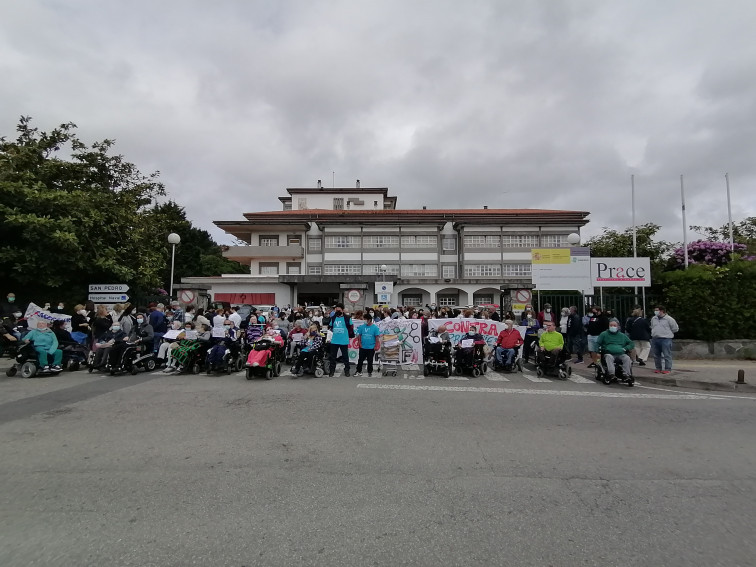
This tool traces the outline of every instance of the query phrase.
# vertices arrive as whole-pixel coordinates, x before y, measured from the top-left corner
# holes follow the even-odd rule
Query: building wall
[[[352,193],[328,193],[326,188],[323,193],[315,194],[311,193],[307,194],[292,194],[292,210],[313,209],[323,209],[334,210],[334,198],[343,199],[343,210],[365,210],[384,209],[384,197],[382,192],[378,193],[372,193],[365,191],[356,190]],[[306,207],[300,207],[300,199],[306,199]],[[348,209],[346,204],[350,199],[352,201]],[[355,201],[362,201],[363,204],[359,204]]]

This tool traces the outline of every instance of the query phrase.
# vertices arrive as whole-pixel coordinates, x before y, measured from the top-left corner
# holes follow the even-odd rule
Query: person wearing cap
[[[541,327],[545,328],[545,322],[553,322],[558,323],[557,318],[553,312],[551,304],[546,303],[543,310],[537,314],[537,319]]]
[[[349,340],[354,337],[354,332],[350,316],[344,314],[344,307],[343,303],[338,303],[331,314],[329,320],[328,328],[332,334],[330,349],[330,355],[329,376],[333,376],[335,371],[336,364],[340,353],[344,366],[344,373],[347,378],[350,374],[350,367],[348,347]]]
[[[514,328],[514,321],[508,318],[505,322],[505,328],[499,334],[494,352],[495,358],[498,364],[504,366],[507,370],[512,367],[517,349],[525,343],[519,330]],[[503,359],[506,355],[506,360]]]

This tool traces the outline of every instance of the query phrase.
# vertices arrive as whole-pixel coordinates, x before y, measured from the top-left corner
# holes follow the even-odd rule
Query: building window
[[[317,265],[312,265],[308,267],[308,274],[311,275],[321,275],[322,271],[321,266]]]
[[[300,263],[296,262],[295,263],[289,262],[287,264],[287,274],[292,275],[299,275],[301,272],[301,267]]]
[[[363,248],[399,248],[399,236],[363,236]]]
[[[292,205],[291,201],[284,201],[283,204],[283,210],[286,211],[291,211],[292,209]]]
[[[484,236],[482,235],[472,235],[468,236],[464,236],[464,244],[465,248],[496,248],[500,247],[500,235],[494,235]]]
[[[502,247],[509,248],[533,248],[538,246],[538,239],[537,235],[502,235]]]
[[[570,246],[566,239],[566,235],[541,235],[541,245],[544,247],[561,247]]]
[[[363,270],[363,275],[381,275],[385,273],[381,271],[381,267],[384,264],[365,264],[362,266]],[[385,264],[386,268],[385,275],[399,275],[399,264]]]
[[[359,237],[353,236],[327,236],[325,239],[325,248],[359,248]]]
[[[457,238],[454,236],[448,237],[450,236],[444,236],[442,239],[442,249],[445,251],[455,251],[456,249]]]
[[[438,294],[437,297],[437,306],[442,307],[450,307],[458,305],[458,300],[459,296],[454,294]]]
[[[492,294],[474,294],[473,301],[474,305],[485,305],[494,303]]]
[[[402,248],[437,248],[438,244],[437,236],[433,235],[409,235],[401,237],[401,244]]]
[[[301,210],[305,210],[308,208],[307,205],[307,198],[305,197],[299,197],[298,200],[298,209]]]
[[[278,275],[279,271],[279,263],[273,263],[261,262],[259,265],[259,271],[260,275]]]
[[[488,277],[501,276],[501,265],[491,264],[484,264],[480,265],[464,265],[464,274],[466,278],[477,277]]]
[[[342,198],[333,198],[333,209],[336,210],[343,210],[344,208],[344,199]]]
[[[530,276],[532,267],[530,263],[524,264],[504,264],[503,269],[503,275],[510,276]]]
[[[402,294],[402,305],[407,306],[418,307],[422,305],[422,295],[418,294]]]
[[[456,278],[456,265],[448,264],[450,265],[442,265],[442,277],[445,279],[452,279]]]
[[[278,235],[260,235],[260,246],[271,247],[278,246]]]
[[[401,267],[401,277],[437,277],[438,273],[438,264],[403,264]]]
[[[358,264],[327,264],[324,268],[324,275],[360,275],[362,266]]]
[[[308,250],[311,252],[320,252],[322,247],[322,238],[308,238]]]

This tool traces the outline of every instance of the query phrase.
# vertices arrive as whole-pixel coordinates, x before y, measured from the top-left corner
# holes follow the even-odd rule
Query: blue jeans
[[[656,338],[652,338],[651,343],[651,348],[654,358],[655,366],[656,370],[672,370],[672,358],[671,354],[672,338]],[[662,365],[662,358],[664,362],[664,368]]]
[[[506,349],[498,345],[495,350],[495,356],[497,363],[501,365],[512,366],[515,354],[515,349]],[[506,360],[503,362],[504,356],[506,356]]]

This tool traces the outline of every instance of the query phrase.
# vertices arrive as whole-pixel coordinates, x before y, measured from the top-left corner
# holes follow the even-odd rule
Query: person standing
[[[655,373],[669,374],[672,368],[672,358],[671,351],[674,334],[679,331],[679,327],[676,321],[666,313],[666,308],[660,305],[655,308],[654,312],[654,316],[651,321],[651,349],[654,355],[655,369]]]
[[[601,307],[593,306],[591,314],[587,324],[587,328],[588,350],[592,359],[592,363],[588,365],[588,368],[594,367],[598,365],[599,359],[597,340],[599,335],[609,329],[609,319],[602,311]]]
[[[349,340],[354,337],[354,332],[350,317],[345,315],[343,311],[344,307],[342,303],[338,303],[335,308],[330,317],[328,326],[332,333],[330,349],[330,360],[329,377],[334,375],[337,360],[340,352],[342,357],[345,369],[344,373],[347,378],[350,374],[350,367],[348,347]]]
[[[569,353],[577,355],[576,364],[583,364],[584,342],[584,329],[582,321],[582,317],[578,314],[576,306],[570,306],[567,324],[566,342]]]
[[[364,317],[364,324],[358,327],[355,333],[358,341],[359,353],[355,377],[362,376],[363,361],[367,360],[367,369],[368,377],[372,377],[374,355],[375,356],[376,339],[381,334],[378,326],[373,323],[372,315],[366,314]]]
[[[638,366],[645,366],[648,357],[650,353],[651,327],[649,322],[645,317],[642,309],[636,308],[625,322],[625,332],[633,342],[635,346],[633,353]]]
[[[231,313],[228,318],[230,320],[233,322],[236,328],[241,328],[242,319],[238,312],[239,309],[238,306],[231,306]]]
[[[158,303],[148,316],[148,323],[152,326],[154,335],[154,344],[159,345],[163,336],[168,330],[168,322],[164,313],[164,306],[162,303]]]

